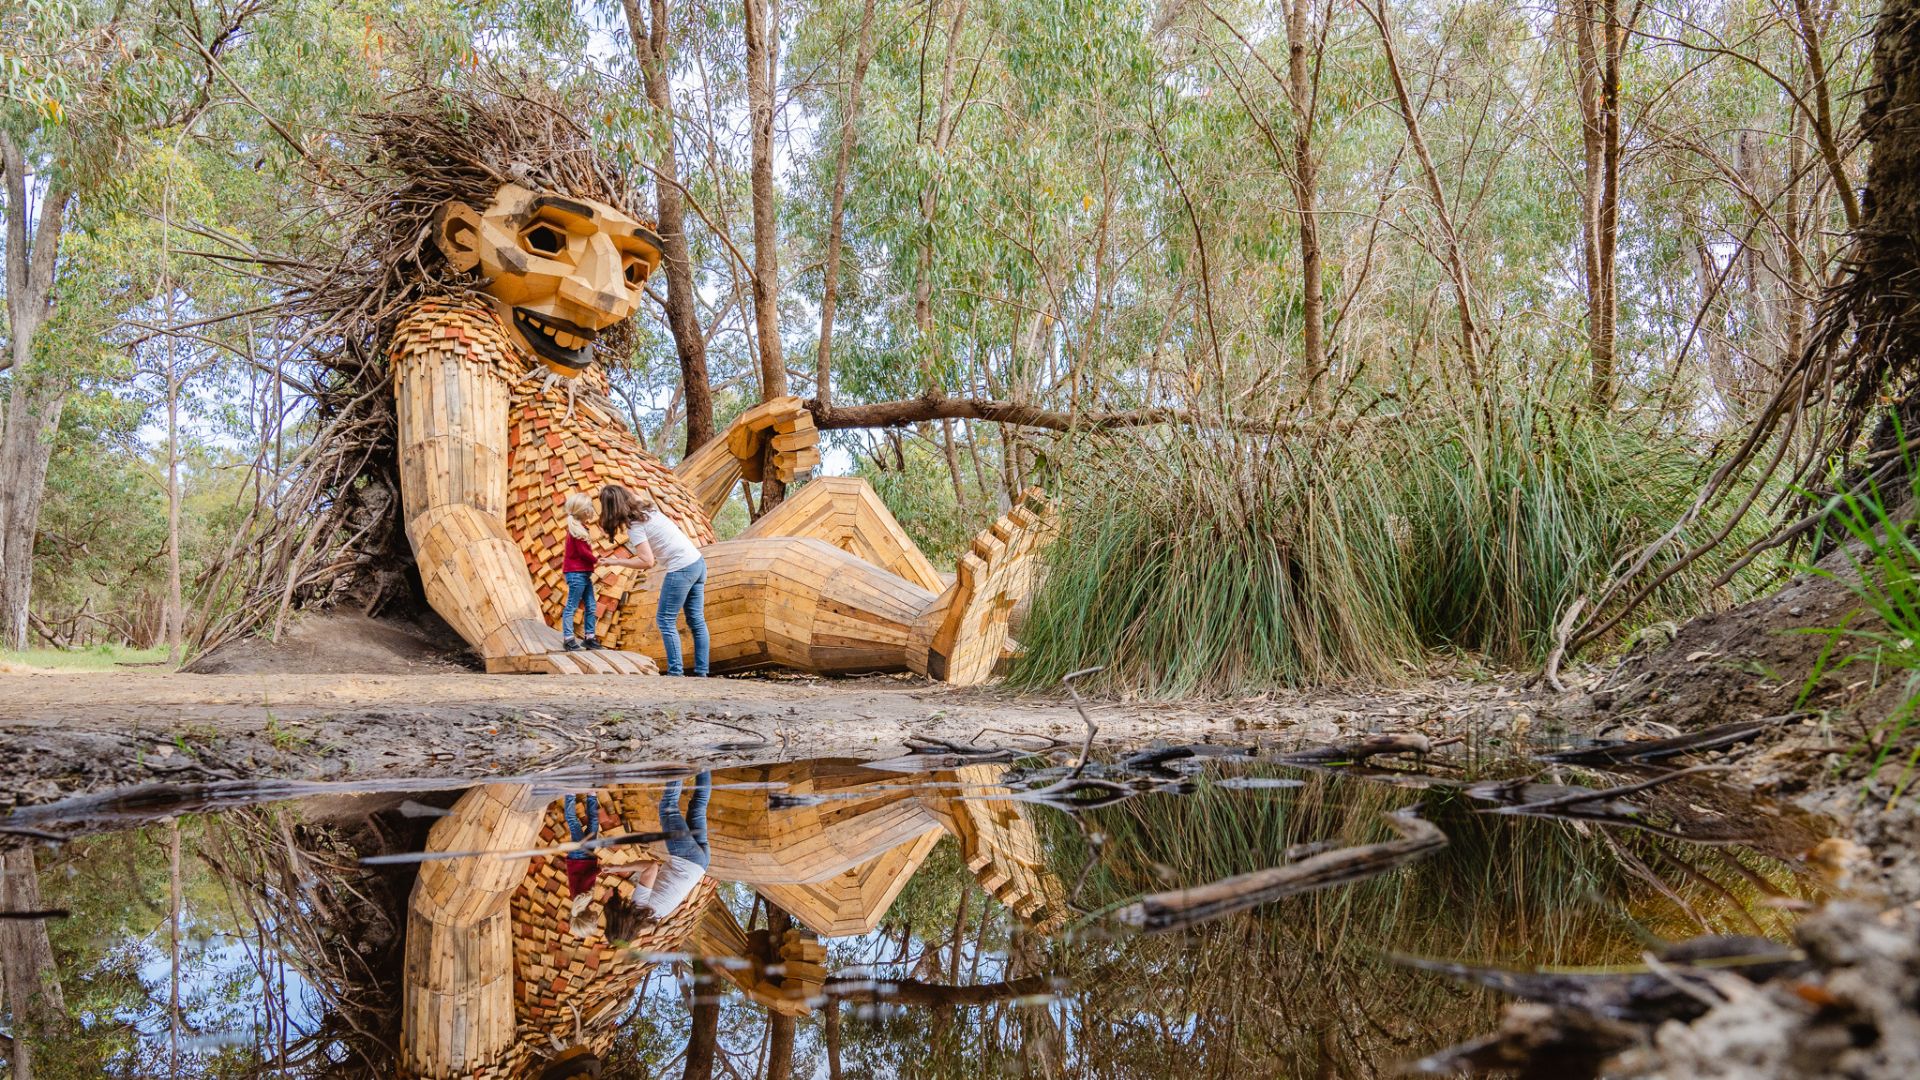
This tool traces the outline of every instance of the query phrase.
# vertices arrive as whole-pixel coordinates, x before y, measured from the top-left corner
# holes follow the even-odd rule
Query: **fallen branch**
[[[1324,852],[1298,862],[1231,877],[1205,885],[1148,895],[1112,915],[1115,921],[1152,933],[1201,923],[1292,895],[1325,889],[1375,876],[1443,848],[1449,841],[1439,828],[1417,816],[1417,807],[1385,815],[1387,823],[1400,835],[1400,839]]]
[[[821,991],[830,998],[855,1003],[878,1003],[935,1007],[975,1006],[1052,993],[1060,988],[1056,976],[1030,975],[1001,982],[966,985],[951,985],[928,983],[912,979],[890,979],[858,976],[852,977],[837,976],[827,980]]]
[[[1684,753],[1718,749],[1754,739],[1762,732],[1803,715],[1797,713],[1718,725],[1700,732],[1655,740],[1621,742],[1575,750],[1540,755],[1540,759],[1561,764],[1600,765],[1651,761]]]
[[[1697,766],[1663,774],[1643,782],[1604,789],[1587,790],[1551,799],[1499,807],[1478,811],[1483,813],[1526,814],[1594,802],[1640,792],[1687,776],[1710,772],[1730,771],[1731,765],[1711,764]]]
[[[926,395],[918,398],[857,405],[835,405],[811,398],[805,403],[818,430],[834,430],[899,427],[936,420],[970,419],[1058,431],[1101,430],[1169,424],[1211,428],[1227,428],[1261,434],[1342,431],[1395,417],[1355,417],[1301,421],[1232,419],[1205,416],[1190,410],[1158,407],[1104,412],[1062,412],[1024,403],[990,399]]]

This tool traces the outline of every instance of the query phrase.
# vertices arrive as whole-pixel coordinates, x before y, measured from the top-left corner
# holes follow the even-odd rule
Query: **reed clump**
[[[1354,678],[1389,680],[1423,669],[1434,651],[1471,653],[1508,666],[1538,661],[1551,646],[1555,621],[1568,604],[1604,581],[1615,564],[1668,529],[1692,503],[1709,467],[1697,441],[1551,405],[1518,405],[1372,422],[1334,432],[1269,434],[1159,430],[1088,438],[1061,488],[1063,535],[1049,551],[1049,574],[1018,637],[1027,652],[1011,674],[1016,686],[1045,687],[1076,668],[1105,664],[1104,691],[1159,697],[1240,694]],[[1708,558],[1675,573],[1638,614],[1645,623],[1699,610],[1727,590],[1714,583],[1728,560]],[[1709,535],[1724,522],[1711,513],[1693,522],[1688,532]]]

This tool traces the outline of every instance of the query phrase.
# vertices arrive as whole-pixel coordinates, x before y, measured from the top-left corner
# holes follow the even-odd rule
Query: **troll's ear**
[[[475,268],[480,262],[481,218],[471,207],[457,200],[449,200],[441,205],[435,213],[433,233],[434,240],[452,268],[459,272],[466,272]]]

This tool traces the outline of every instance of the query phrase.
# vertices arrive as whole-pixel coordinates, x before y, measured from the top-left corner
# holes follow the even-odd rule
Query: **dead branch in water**
[[[1281,763],[1303,764],[1362,763],[1375,756],[1410,754],[1421,757],[1431,752],[1435,745],[1427,736],[1417,733],[1389,733],[1370,735],[1340,743],[1279,755],[1274,759]]]
[[[1399,834],[1399,839],[1324,852],[1294,863],[1235,876],[1205,885],[1148,895],[1113,914],[1113,920],[1151,933],[1191,926],[1296,894],[1312,892],[1373,877],[1441,849],[1449,840],[1438,827],[1417,816],[1417,807],[1385,815],[1387,823]]]
[[[1714,764],[1697,766],[1664,774],[1642,782],[1605,789],[1585,790],[1546,800],[1480,810],[1481,813],[1527,814],[1585,804],[1643,791],[1687,776],[1710,772],[1730,771],[1731,765]]]

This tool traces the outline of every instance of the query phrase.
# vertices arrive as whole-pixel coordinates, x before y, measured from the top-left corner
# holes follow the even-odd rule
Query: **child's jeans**
[[[563,798],[563,814],[569,829],[570,837],[574,842],[580,842],[598,837],[600,825],[600,817],[597,794],[589,793],[584,796],[585,823],[577,812],[577,800],[581,797],[569,792]]]
[[[563,608],[561,629],[564,637],[569,640],[574,639],[574,614],[577,608],[584,607],[585,638],[592,639],[596,637],[596,608],[591,571],[571,571],[564,574],[567,585],[567,596]]]

